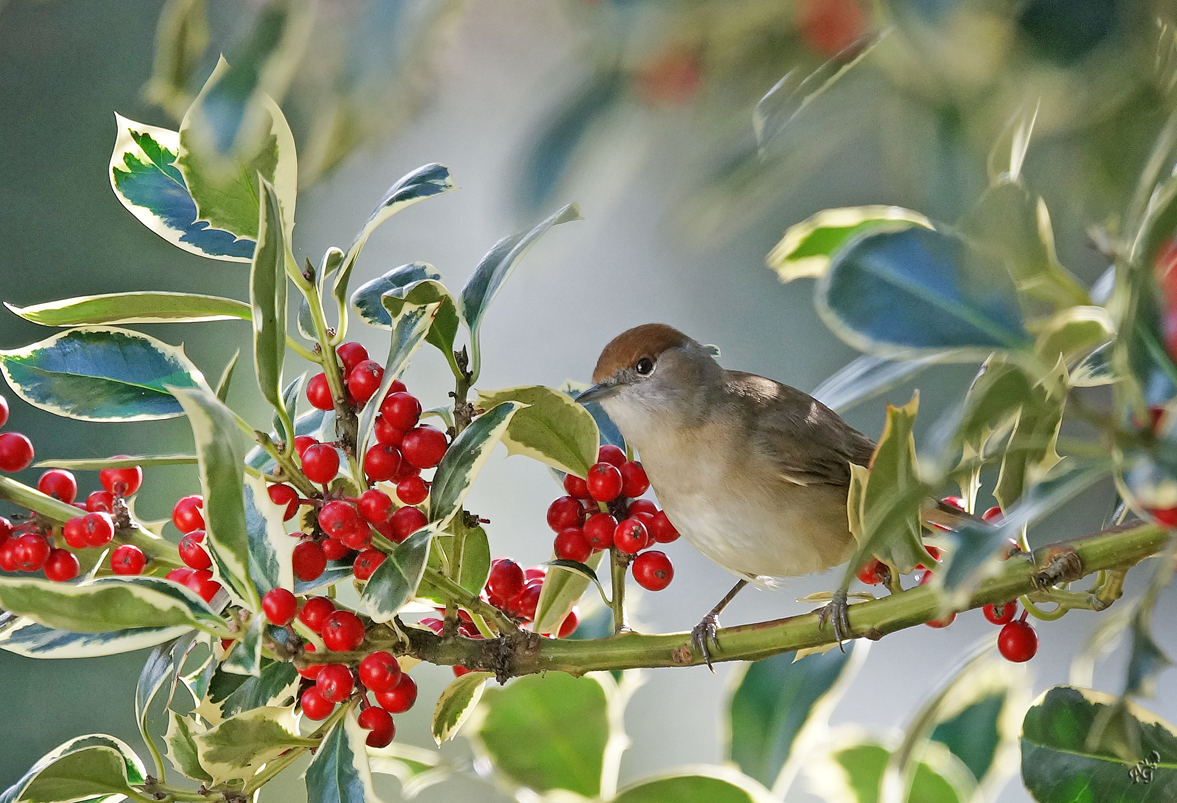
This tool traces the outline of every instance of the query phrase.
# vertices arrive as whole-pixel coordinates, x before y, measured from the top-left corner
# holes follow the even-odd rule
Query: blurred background
[[[909,206],[943,222],[958,219],[986,186],[986,154],[1011,116],[1039,109],[1024,174],[1051,209],[1061,262],[1089,282],[1106,268],[1085,230],[1115,225],[1153,136],[1174,103],[1167,76],[1173,58],[1172,3],[1141,0],[1028,0],[993,3],[956,0],[552,0],[323,0],[305,8],[282,42],[284,107],[299,141],[301,185],[294,252],[317,263],[327,246],[346,247],[386,188],[407,171],[434,160],[448,165],[461,190],[406,211],[376,232],[359,263],[353,286],[408,261],[429,261],[456,290],[495,241],[576,200],[586,220],[552,230],[526,258],[485,321],[483,387],[587,380],[604,343],[632,324],[661,320],[722,349],[721,362],[809,390],[855,356],[816,318],[807,281],[782,287],[763,259],[787,227],[826,207],[881,203]],[[89,293],[155,289],[248,297],[247,267],[183,254],[140,225],[114,198],[106,173],[118,114],[171,128],[222,52],[231,60],[266,21],[264,2],[10,0],[0,8],[0,298],[17,306]],[[55,664],[0,653],[0,789],[12,783],[43,753],[72,736],[101,730],[138,745],[131,700],[143,653]],[[729,665],[713,676],[703,669],[650,671],[629,708],[622,782],[672,767],[721,760]],[[879,641],[832,719],[883,731],[903,725],[957,656],[996,630],[973,611],[945,629],[915,628]],[[488,519],[492,550],[531,566],[551,557],[545,507],[562,492],[540,465],[499,452],[470,496],[469,506]],[[110,426],[74,422],[34,410],[8,392],[13,427],[31,436],[40,458],[189,451],[191,435],[184,420]],[[752,126],[754,105],[786,74],[805,75],[861,35],[886,29],[883,42],[761,149]],[[689,630],[732,583],[727,574],[678,542],[669,549],[677,574],[668,590],[640,598],[636,626],[648,632]],[[248,324],[220,323],[152,328],[151,334],[184,348],[206,374],[215,378],[237,349],[249,350]],[[1036,692],[1060,682],[1096,615],[1079,612],[1039,627],[1042,649],[1029,666]],[[803,612],[797,597],[836,586],[839,574],[799,579],[782,592],[745,592],[723,615],[728,625]],[[1036,543],[1098,529],[1113,500],[1110,485],[1084,497],[1031,535]],[[919,377],[922,432],[964,391],[977,366],[939,367]],[[464,774],[420,794],[424,801],[507,799],[472,772],[467,744],[458,738],[442,751]],[[199,490],[194,473],[162,467],[148,472],[138,512],[164,519],[176,497]],[[428,746],[431,702],[452,677],[446,668],[416,669],[423,704],[398,719],[398,740]],[[435,351],[421,350],[406,381],[427,407],[445,403],[451,375]],[[906,402],[910,385],[852,410],[847,419],[877,437],[887,401]],[[269,421],[245,369],[235,379],[229,402],[251,421]],[[0,312],[0,348],[20,347],[52,333]],[[1177,654],[1172,618],[1177,594],[1162,599],[1155,634],[1166,652]],[[1177,688],[1172,673],[1161,676],[1153,711],[1177,721]],[[1115,654],[1096,671],[1096,688],[1119,692],[1124,658]],[[385,354],[387,334],[356,325],[352,332],[375,354]],[[261,796],[304,795],[296,773],[288,773]],[[1029,800],[1015,778],[1000,793],[1003,803]],[[397,781],[378,775],[378,791],[398,800]],[[786,799],[810,801],[803,775]],[[97,487],[96,475],[82,473],[82,494]]]

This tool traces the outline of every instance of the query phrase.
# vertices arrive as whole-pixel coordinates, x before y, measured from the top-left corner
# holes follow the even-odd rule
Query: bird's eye
[[[635,369],[638,374],[642,376],[647,376],[653,372],[654,368],[654,361],[647,357],[640,358],[635,366]]]

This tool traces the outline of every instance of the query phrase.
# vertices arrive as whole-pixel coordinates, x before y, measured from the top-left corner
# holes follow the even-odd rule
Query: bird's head
[[[619,334],[602,351],[593,374],[594,385],[577,397],[581,403],[600,402],[624,433],[633,426],[649,426],[642,422],[654,416],[664,424],[675,423],[688,424],[704,414],[710,389],[717,388],[722,381],[722,368],[714,361],[714,348],[702,345],[674,328],[664,324],[643,324]]]

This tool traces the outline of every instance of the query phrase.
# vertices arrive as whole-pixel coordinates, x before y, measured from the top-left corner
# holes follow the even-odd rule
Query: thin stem
[[[299,356],[308,361],[317,364],[319,361],[317,355],[305,347],[292,336],[287,335],[287,348],[294,352]]]
[[[610,550],[611,574],[611,598],[610,602],[613,614],[614,634],[621,634],[627,627],[626,616],[624,604],[624,592],[625,580],[628,563],[626,556],[613,546]]]
[[[318,489],[303,473],[289,455],[278,449],[276,444],[272,440],[269,435],[258,430],[252,430],[247,433],[266,453],[270,455],[281,468],[283,472],[283,479],[291,484],[306,498],[313,498],[319,495]],[[242,425],[249,426],[242,421]]]
[[[435,569],[426,567],[424,577],[431,583],[449,595],[453,601],[468,609],[472,613],[477,614],[494,623],[502,632],[511,632],[519,630],[517,625],[501,611],[482,600],[478,595],[471,592],[456,582]]]

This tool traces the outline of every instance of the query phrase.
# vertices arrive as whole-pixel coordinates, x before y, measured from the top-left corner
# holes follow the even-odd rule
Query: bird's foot
[[[691,641],[694,651],[701,656],[711,672],[715,674],[708,645],[718,646],[717,632],[719,625],[718,615],[712,611],[704,617],[691,631]]]
[[[848,615],[849,603],[846,589],[839,588],[832,592],[830,603],[818,609],[819,623],[819,629],[825,626],[828,621],[832,625],[834,636],[840,648],[844,650],[841,645],[845,639],[852,635]]]

